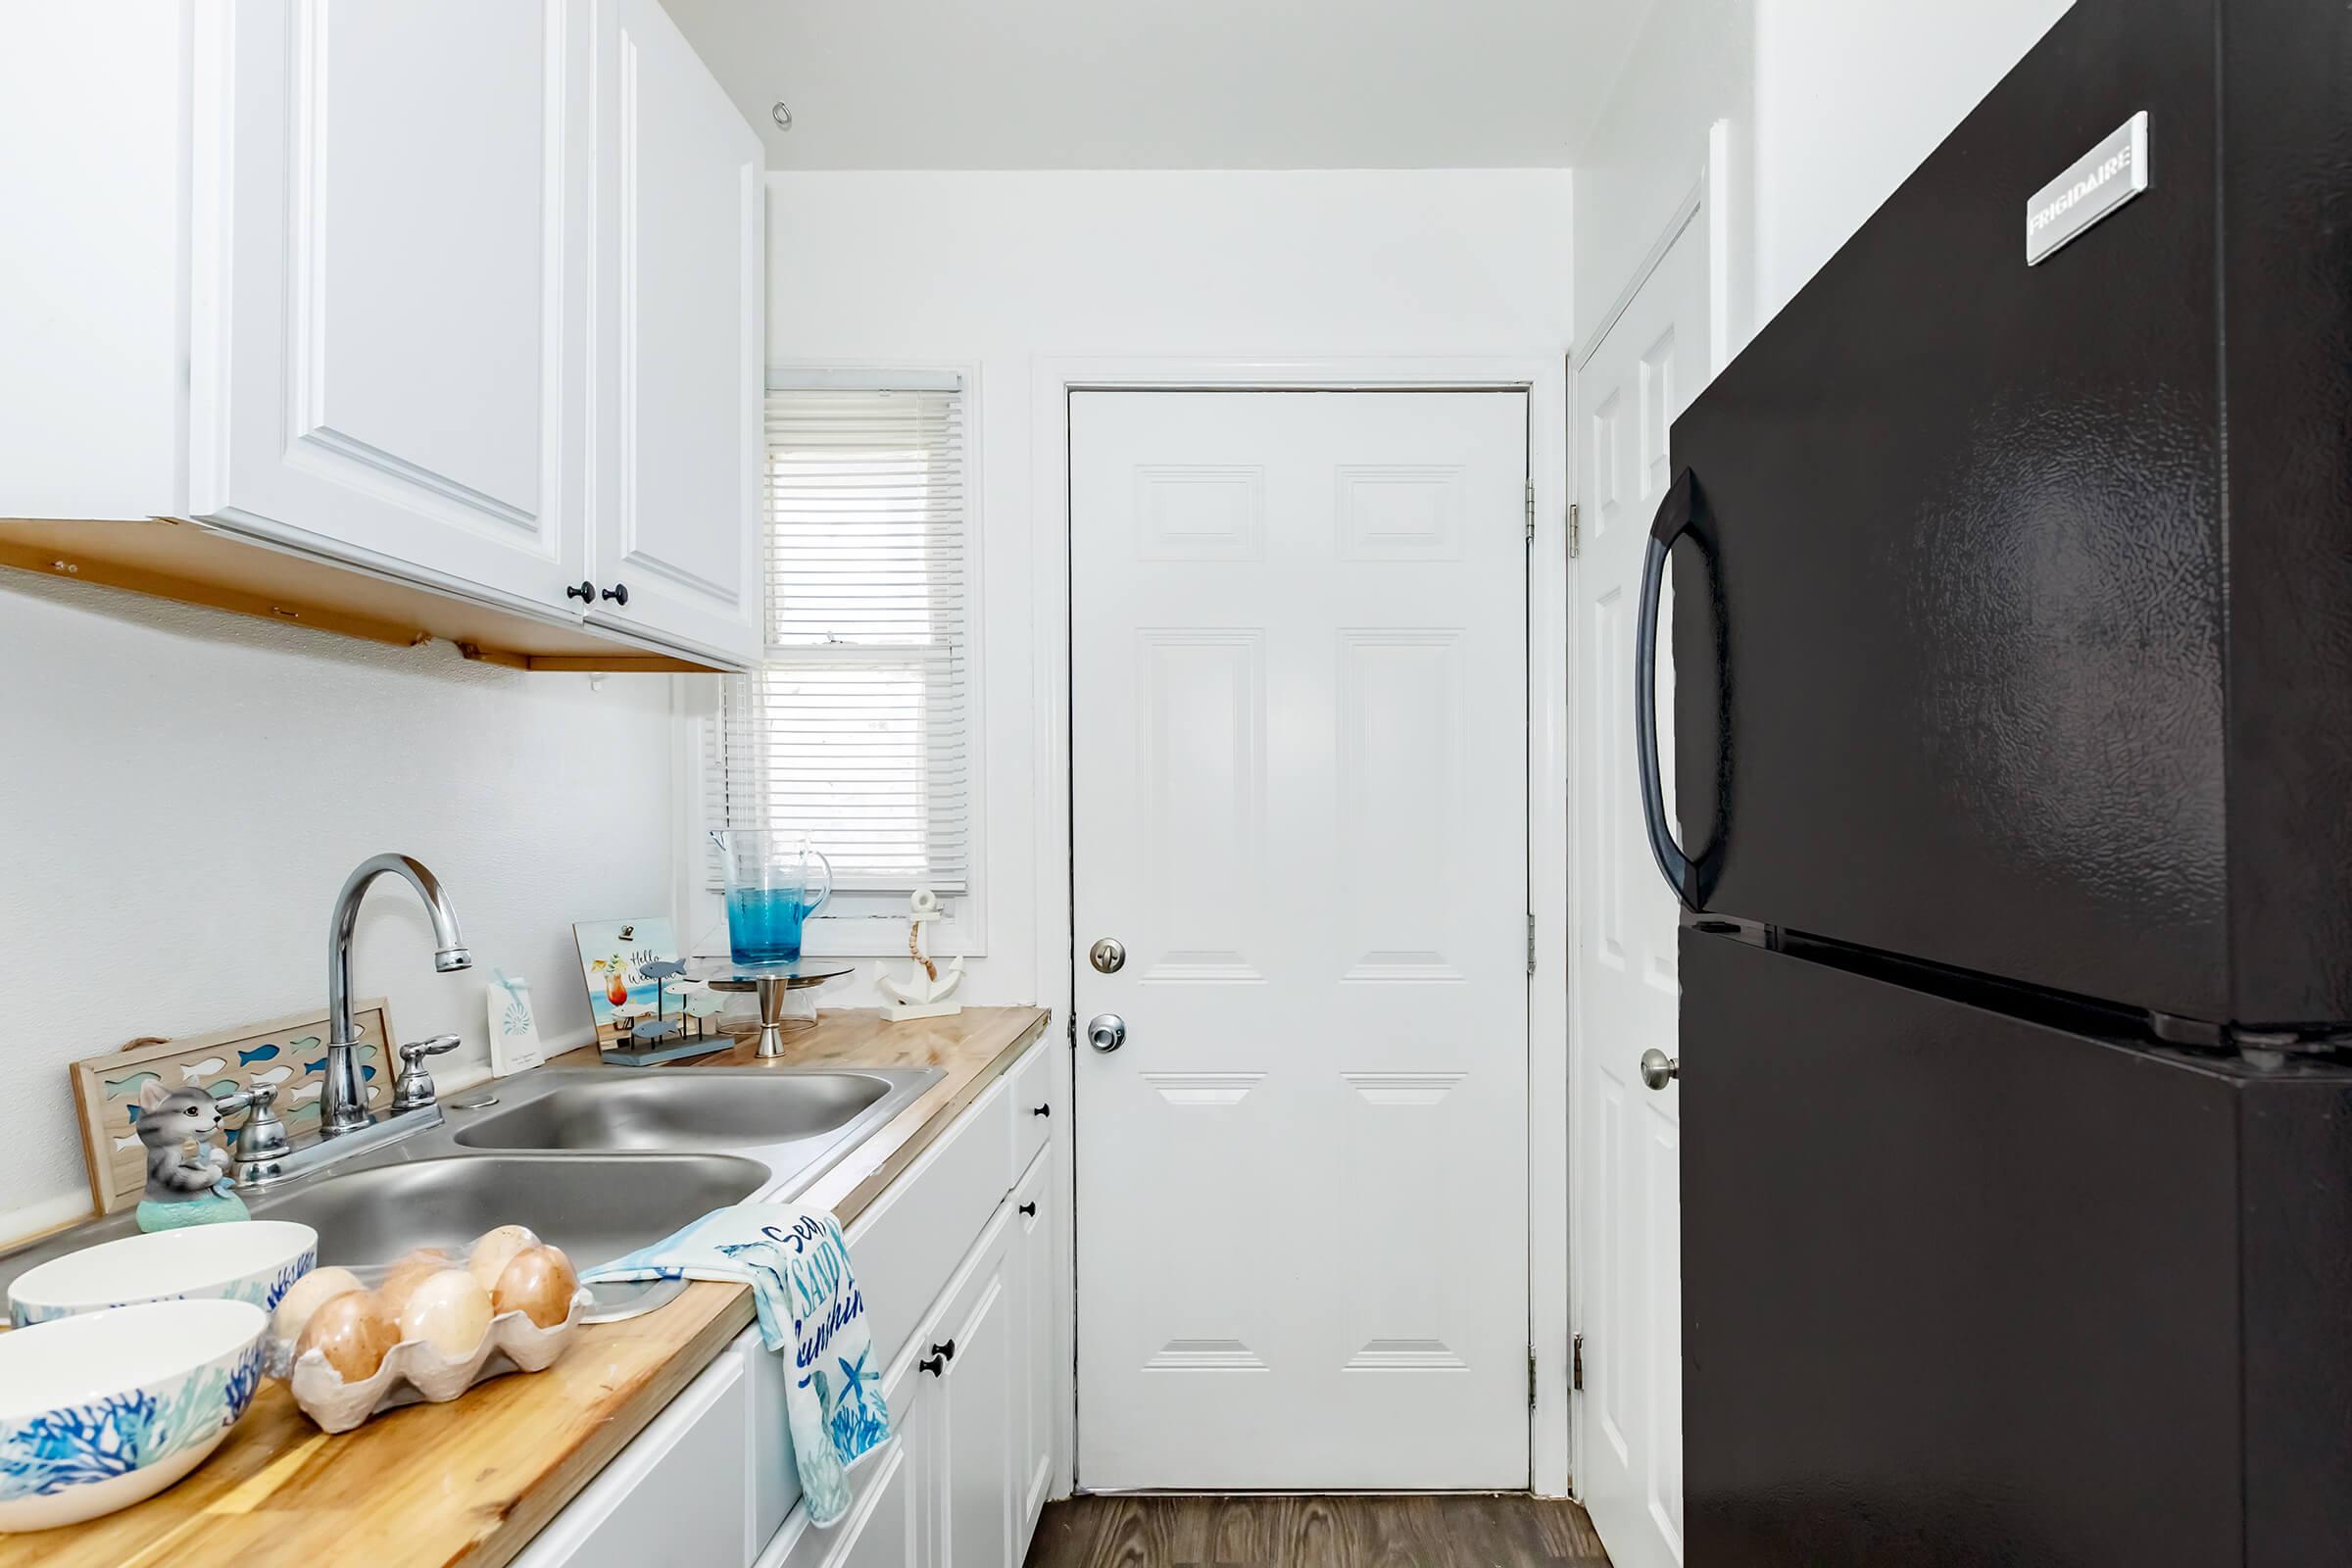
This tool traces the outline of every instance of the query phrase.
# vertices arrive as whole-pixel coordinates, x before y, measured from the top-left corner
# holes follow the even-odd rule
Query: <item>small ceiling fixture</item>
[[[789,131],[793,126],[793,116],[787,104],[781,100],[776,100],[772,107],[770,116],[779,128]]]

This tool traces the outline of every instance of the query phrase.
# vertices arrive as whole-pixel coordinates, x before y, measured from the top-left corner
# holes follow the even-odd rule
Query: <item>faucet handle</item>
[[[276,1174],[291,1146],[287,1131],[274,1109],[276,1085],[257,1084],[245,1090],[223,1098],[218,1102],[223,1113],[240,1109],[247,1113],[232,1146],[239,1183]]]
[[[423,1041],[402,1045],[397,1049],[403,1067],[397,1082],[392,1110],[397,1113],[422,1109],[435,1103],[436,1090],[430,1074],[422,1064],[425,1057],[440,1054],[455,1049],[463,1042],[458,1034],[442,1034]]]

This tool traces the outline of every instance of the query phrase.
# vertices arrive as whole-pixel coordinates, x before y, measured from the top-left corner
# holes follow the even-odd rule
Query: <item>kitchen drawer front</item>
[[[1042,1041],[1032,1046],[1006,1074],[1011,1100],[1011,1151],[1004,1178],[1007,1190],[1016,1183],[1048,1142],[1054,1117],[1060,1113],[1053,1098],[1053,1059]]]
[[[1012,1103],[1008,1081],[1000,1078],[858,1220],[848,1233],[854,1266],[866,1303],[876,1364],[891,1366],[1009,1188],[1004,1153],[1011,1140]]]
[[[750,1562],[747,1533],[749,1474],[743,1444],[751,1408],[745,1356],[731,1348],[700,1375],[550,1523],[514,1561],[524,1568],[643,1568],[651,1562],[695,1563],[700,1568],[725,1568]]]

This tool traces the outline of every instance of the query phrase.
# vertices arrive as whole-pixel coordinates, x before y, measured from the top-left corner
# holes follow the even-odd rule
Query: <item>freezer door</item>
[[[1677,783],[1683,846],[1701,863],[1709,909],[2054,988],[2210,1020],[2231,1019],[2226,961],[2222,609],[2211,0],[2083,0],[1686,412],[1672,430],[1672,461],[1694,474],[1700,503],[1673,561]],[[2148,113],[2153,187],[2037,265],[2026,262],[2027,199],[2141,110]]]
[[[2343,1316],[2352,1252],[2352,1074],[2260,1074],[2100,1041],[1723,938],[1686,933],[1681,1060],[1688,1560],[1692,1566],[2073,1564],[2192,1568],[2352,1561],[2352,1440],[2340,1415],[2352,1382]]]

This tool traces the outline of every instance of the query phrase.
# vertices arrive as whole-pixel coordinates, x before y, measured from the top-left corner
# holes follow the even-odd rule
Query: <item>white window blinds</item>
[[[770,390],[766,410],[766,653],[762,669],[725,681],[720,712],[706,728],[707,813],[711,825],[804,830],[833,863],[838,891],[903,894],[924,885],[948,895],[968,891],[970,851],[963,418],[961,386],[883,389],[828,387]]]

